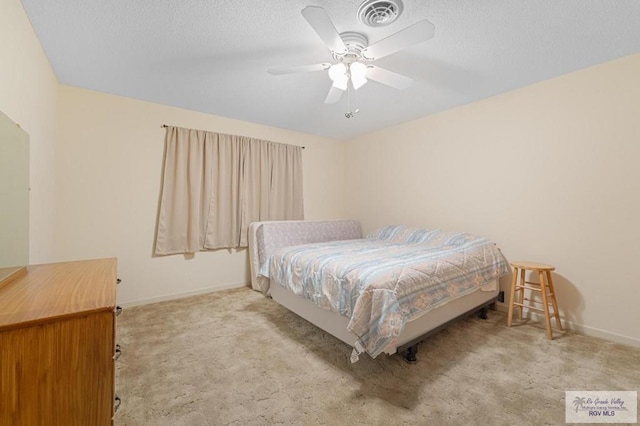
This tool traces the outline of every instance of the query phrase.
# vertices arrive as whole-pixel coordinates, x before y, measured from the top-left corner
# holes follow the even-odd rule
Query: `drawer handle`
[[[115,354],[114,359],[115,360],[117,361],[122,354],[122,352],[121,348],[119,344],[116,344]]]
[[[116,306],[115,313],[116,311],[116,316],[119,316],[121,313],[123,309],[120,305]]]
[[[116,393],[114,401],[114,413],[117,412],[121,404],[121,399]]]

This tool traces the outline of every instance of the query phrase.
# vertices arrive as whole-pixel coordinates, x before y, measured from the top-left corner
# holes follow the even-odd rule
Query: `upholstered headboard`
[[[251,223],[249,227],[249,250],[252,289],[268,294],[269,284],[268,279],[257,274],[260,268],[273,252],[279,248],[320,242],[363,238],[359,222],[352,220],[330,220],[326,221],[280,221],[258,222]]]

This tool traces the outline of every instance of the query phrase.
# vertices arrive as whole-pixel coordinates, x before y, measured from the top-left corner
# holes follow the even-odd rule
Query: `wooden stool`
[[[510,263],[514,269],[511,290],[508,314],[508,319],[507,326],[511,327],[514,306],[518,306],[519,320],[522,320],[523,310],[524,307],[537,311],[544,312],[548,339],[553,339],[549,309],[549,303],[553,308],[553,315],[555,318],[557,327],[561,332],[563,329],[558,311],[558,307],[551,275],[551,271],[555,270],[555,266],[539,263],[521,261]],[[542,303],[536,300],[523,297],[526,289],[541,292],[542,298]],[[538,272],[539,279],[539,283],[531,282],[525,280],[525,272],[528,270],[534,272]],[[543,305],[543,309],[524,304],[524,300]],[[518,302],[514,302],[516,292],[519,292]]]

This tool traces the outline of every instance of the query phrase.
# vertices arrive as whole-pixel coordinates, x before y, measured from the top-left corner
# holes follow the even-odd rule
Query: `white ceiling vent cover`
[[[359,21],[367,26],[376,27],[385,26],[395,21],[400,15],[402,13],[403,7],[401,0],[365,0],[359,7],[357,12]]]

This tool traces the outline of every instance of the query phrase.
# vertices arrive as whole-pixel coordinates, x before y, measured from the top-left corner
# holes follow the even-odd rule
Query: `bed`
[[[363,352],[375,358],[380,354],[402,352],[408,361],[415,361],[418,343],[453,321],[477,311],[486,315],[486,308],[501,298],[497,279],[508,272],[508,263],[492,241],[471,234],[430,229],[419,229],[398,225],[384,227],[363,238],[357,221],[286,221],[282,222],[256,222],[249,229],[252,286],[285,307],[353,347],[351,361],[355,362]]]

